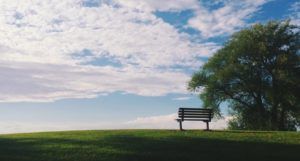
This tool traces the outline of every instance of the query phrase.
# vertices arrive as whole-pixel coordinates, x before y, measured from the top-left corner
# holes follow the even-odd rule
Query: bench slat
[[[183,115],[181,114],[188,115],[209,115],[213,113],[195,113],[187,112],[189,113],[183,112],[179,112],[178,115]]]
[[[188,113],[212,113],[212,111],[178,111],[178,113],[183,113],[181,112]]]
[[[179,109],[179,111],[213,111],[210,109],[197,109],[193,110],[185,109]]]
[[[187,110],[210,110],[212,109],[202,108],[179,108],[180,111],[182,109]]]
[[[206,116],[184,116],[184,120],[186,118],[205,118],[210,119],[212,117]],[[179,117],[182,118],[182,116]]]
[[[210,120],[208,119],[184,119],[184,121],[209,121],[210,123]]]
[[[213,112],[210,110],[180,110],[177,112],[184,112],[182,111],[187,112]]]
[[[178,112],[178,114],[184,114],[182,113],[187,114],[202,114],[206,115],[207,113],[207,115],[212,113],[207,112],[203,113],[199,112]]]
[[[185,112],[178,112],[178,115],[183,115],[181,114],[188,115],[209,115],[213,113],[199,113]]]
[[[185,118],[211,118],[211,116],[179,116],[180,118],[184,117]]]
[[[199,113],[211,113],[213,111],[188,111],[182,110],[177,112],[186,112]]]

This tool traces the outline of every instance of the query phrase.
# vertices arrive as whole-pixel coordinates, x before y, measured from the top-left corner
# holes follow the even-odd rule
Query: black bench
[[[211,109],[195,108],[179,108],[178,113],[178,119],[176,119],[179,123],[180,130],[182,131],[183,130],[182,126],[182,122],[185,121],[202,121],[206,123],[206,130],[209,130],[209,123],[211,120],[213,116],[213,113]]]

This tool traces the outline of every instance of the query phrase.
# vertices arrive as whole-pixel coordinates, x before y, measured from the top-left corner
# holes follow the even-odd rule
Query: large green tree
[[[194,73],[189,83],[189,88],[191,91],[201,89],[200,97],[203,101],[204,107],[214,109],[218,114],[220,104],[226,102],[229,106],[232,112],[230,113],[235,117],[229,124],[229,128],[238,129],[267,130],[295,130],[300,122],[300,30],[299,26],[292,25],[287,21],[272,21],[266,24],[257,24],[234,34],[222,49],[218,50],[198,72]]]

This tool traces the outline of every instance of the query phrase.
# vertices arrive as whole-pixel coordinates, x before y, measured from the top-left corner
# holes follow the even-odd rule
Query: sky
[[[134,129],[138,128],[149,129],[153,128],[170,129],[179,128],[175,120],[178,107],[201,107],[202,103],[197,94],[187,90],[187,83],[195,71],[199,70],[204,63],[228,40],[233,33],[257,23],[265,23],[271,20],[279,20],[290,19],[293,24],[300,25],[300,2],[295,0],[149,0],[0,0],[0,133],[11,133],[45,131],[97,129]],[[226,123],[230,118],[226,104],[222,104],[221,108],[224,118],[219,120],[214,120],[211,124],[212,129],[226,129]],[[205,124],[201,122],[184,122],[184,128],[204,128]]]

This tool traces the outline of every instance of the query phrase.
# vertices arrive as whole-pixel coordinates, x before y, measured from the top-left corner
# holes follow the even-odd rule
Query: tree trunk
[[[271,122],[272,130],[278,130],[278,116],[277,118],[278,112],[277,105],[273,105],[271,115]]]
[[[272,130],[278,130],[279,128],[278,111],[279,113],[278,107],[279,101],[278,94],[279,96],[278,89],[277,80],[275,76],[276,74],[276,72],[275,72],[271,74],[272,76],[272,97],[273,95],[271,114],[271,125]]]
[[[283,107],[280,115],[279,128],[279,130],[282,131],[286,130],[285,125],[285,110]]]

